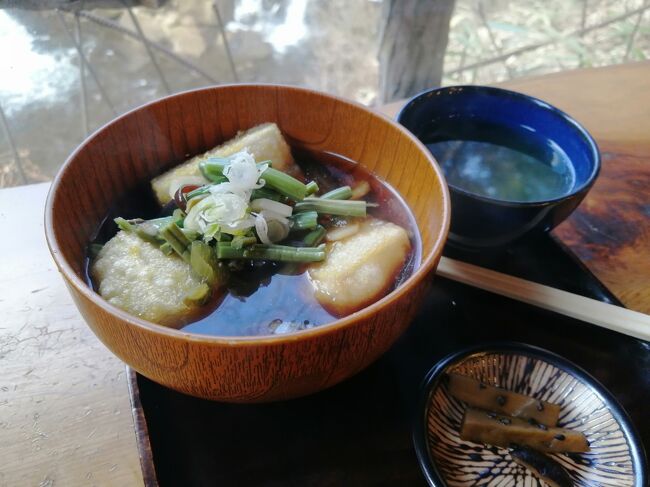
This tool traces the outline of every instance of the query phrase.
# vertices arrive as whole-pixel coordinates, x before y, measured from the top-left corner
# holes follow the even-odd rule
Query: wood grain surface
[[[650,314],[650,62],[591,70],[583,70],[534,79],[514,81],[507,84],[509,88],[538,96],[570,114],[587,128],[597,141],[602,155],[602,171],[594,186],[573,215],[553,231],[553,235],[579,257],[582,262],[617,296],[626,307]]]
[[[577,70],[534,78],[509,81],[498,86],[536,96],[562,109],[587,128],[597,141],[602,155],[602,168],[598,180],[576,211],[562,224],[553,231],[553,236],[572,251],[627,308],[650,314],[650,61],[604,68]],[[385,113],[395,115],[403,103],[397,103],[385,106]]]
[[[125,374],[125,366],[96,339],[79,314],[46,247],[43,226],[43,209],[49,183],[0,190],[0,225],[5,229],[4,238],[0,239],[0,253],[3,257],[0,269],[0,422],[0,486],[138,486],[143,484]]]
[[[364,369],[386,351],[408,326],[418,310],[442,252],[449,225],[449,196],[440,171],[422,144],[405,129],[366,108],[332,96],[300,88],[265,85],[233,85],[191,91],[160,100],[122,116],[87,139],[68,160],[53,183],[45,213],[46,234],[51,251],[85,320],[104,344],[138,372],[163,385],[194,396],[229,402],[262,402],[297,397],[327,388]],[[389,183],[403,197],[417,223],[422,258],[410,277],[395,290],[371,305],[328,326],[316,327],[287,335],[235,337],[194,336],[180,330],[158,326],[124,312],[109,304],[87,286],[82,266],[88,244],[116,199],[191,155],[199,154],[233,137],[238,132],[266,122],[275,122],[292,146],[315,152],[332,152],[356,162]]]

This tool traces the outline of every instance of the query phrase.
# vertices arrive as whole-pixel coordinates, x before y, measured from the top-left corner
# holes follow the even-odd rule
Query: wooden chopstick
[[[436,272],[440,276],[546,309],[602,327],[650,342],[650,316],[645,314],[533,282],[442,256]]]

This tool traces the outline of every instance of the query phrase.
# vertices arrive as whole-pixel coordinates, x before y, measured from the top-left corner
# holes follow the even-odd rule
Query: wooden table
[[[0,486],[31,485],[51,486],[64,485],[138,486],[143,484],[124,365],[107,351],[84,324],[55,268],[45,244],[43,228],[43,209],[48,183],[0,190],[0,224],[5,230],[5,237],[0,240],[0,253],[3,257],[0,275],[2,290],[0,297],[0,362],[2,369],[0,376]],[[605,151],[625,149],[633,157],[650,159],[650,62],[616,67],[568,72],[544,77],[509,82],[507,86],[545,99],[570,113],[587,127]],[[648,302],[648,289],[632,289],[630,299],[635,303]],[[386,113],[395,114],[398,104],[385,107]]]

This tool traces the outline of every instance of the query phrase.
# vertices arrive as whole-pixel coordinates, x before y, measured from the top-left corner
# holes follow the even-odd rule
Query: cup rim
[[[435,268],[440,257],[449,232],[451,212],[450,196],[442,170],[433,156],[419,139],[408,130],[391,118],[360,103],[327,93],[297,86],[269,83],[233,83],[229,84],[207,86],[183,91],[142,104],[110,120],[84,139],[67,158],[53,179],[46,198],[44,217],[45,235],[49,250],[59,271],[67,282],[77,292],[96,306],[131,326],[172,339],[186,341],[233,347],[238,346],[255,346],[285,342],[293,342],[335,332],[369,318],[382,309],[402,299],[415,288],[420,285]],[[211,335],[185,331],[160,325],[133,315],[113,305],[104,299],[79,277],[62,253],[54,228],[53,208],[62,180],[79,153],[83,151],[92,140],[120,120],[131,116],[142,109],[193,93],[217,90],[235,90],[239,88],[261,88],[269,90],[287,90],[324,97],[366,112],[382,120],[392,126],[410,140],[425,156],[441,184],[441,231],[434,239],[429,252],[423,256],[420,264],[408,278],[387,295],[358,311],[320,326],[281,335],[243,335],[239,336]]]
[[[552,199],[531,201],[506,200],[477,194],[450,183],[446,180],[449,190],[480,201],[498,206],[525,208],[543,207],[556,204],[574,197],[579,194],[587,191],[594,183],[600,172],[602,163],[599,149],[595,140],[587,130],[572,117],[565,112],[547,102],[533,96],[499,87],[480,85],[453,85],[449,86],[427,89],[411,97],[398,112],[396,118],[397,122],[410,130],[402,120],[413,106],[436,93],[463,92],[479,93],[484,92],[492,96],[497,96],[515,98],[531,105],[538,109],[546,110],[554,114],[568,126],[574,128],[587,144],[593,166],[590,174],[581,184],[574,187],[568,192]]]

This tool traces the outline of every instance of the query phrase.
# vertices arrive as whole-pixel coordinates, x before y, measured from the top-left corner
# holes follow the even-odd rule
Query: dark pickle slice
[[[533,425],[529,421],[518,418],[494,414],[489,412],[473,409],[467,409],[461,425],[460,435],[461,439],[470,441],[498,446],[506,448],[513,443],[517,445],[524,445],[540,451],[559,452],[585,452],[590,450],[586,437],[580,432],[556,427],[540,428],[541,424]]]
[[[551,487],[572,487],[573,484],[569,475],[561,465],[553,459],[546,455],[530,448],[513,445],[513,449],[509,452],[511,456],[516,463],[528,469]]]
[[[539,423],[552,427],[556,425],[559,416],[560,406],[497,387],[487,385],[468,376],[454,373],[448,373],[449,380],[448,385],[450,394],[456,398],[469,404],[470,406],[524,419],[532,418]]]

